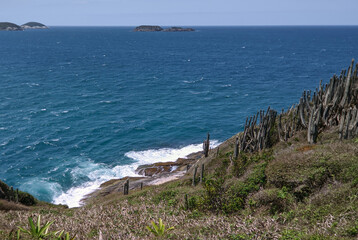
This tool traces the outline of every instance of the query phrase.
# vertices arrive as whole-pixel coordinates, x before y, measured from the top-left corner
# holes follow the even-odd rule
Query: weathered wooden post
[[[140,187],[141,191],[143,188],[143,182],[141,182]]]
[[[188,210],[189,208],[188,197],[186,193],[184,198],[185,204],[185,209]]]
[[[200,183],[203,183],[204,173],[204,164],[201,165],[201,170]]]
[[[195,179],[197,171],[197,167],[198,168],[196,165],[194,170],[192,184],[194,187],[196,184]]]
[[[208,156],[210,145],[210,135],[208,132],[207,137],[208,138],[204,141],[203,146],[204,153],[205,157],[209,157]]]
[[[239,139],[237,136],[236,139],[234,150],[234,154],[235,160],[237,159],[239,150],[238,147],[239,149]]]
[[[129,193],[129,179],[127,179],[124,185],[124,195],[128,195]]]

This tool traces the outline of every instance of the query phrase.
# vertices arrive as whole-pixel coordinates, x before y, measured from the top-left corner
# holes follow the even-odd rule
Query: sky
[[[175,0],[50,0],[0,0],[0,22],[5,21],[20,24],[30,21],[37,21],[50,26],[135,26],[145,24],[151,25],[172,26],[176,25],[185,26],[237,26],[268,25],[358,25],[358,0]]]

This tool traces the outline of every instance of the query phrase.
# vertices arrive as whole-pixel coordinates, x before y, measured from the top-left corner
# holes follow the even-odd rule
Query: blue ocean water
[[[78,206],[81,198],[98,187],[103,181],[128,175],[135,175],[134,171],[138,165],[151,162],[175,160],[201,148],[201,143],[209,131],[218,144],[242,129],[246,117],[270,106],[278,110],[289,107],[297,102],[304,89],[314,89],[322,78],[327,83],[332,75],[349,66],[351,58],[358,58],[358,27],[198,27],[196,32],[173,33],[167,32],[134,32],[128,27],[54,27],[47,30],[31,30],[20,32],[0,32],[0,179],[15,187],[33,194],[41,200]]]

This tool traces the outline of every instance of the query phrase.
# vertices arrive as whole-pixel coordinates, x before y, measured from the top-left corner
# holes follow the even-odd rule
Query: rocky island
[[[161,32],[159,31],[166,32],[191,32],[196,31],[192,28],[188,28],[176,27],[172,27],[164,29],[162,27],[153,25],[142,25],[137,27],[133,30],[136,32]]]
[[[49,28],[45,25],[41,23],[35,22],[30,22],[26,23],[20,26],[24,29],[47,29]]]
[[[136,32],[149,32],[164,31],[162,30],[164,29],[159,26],[143,25],[137,27],[133,30]]]
[[[0,22],[0,32],[1,30],[10,31],[22,31],[23,29],[22,27],[13,23],[7,22]]]
[[[165,32],[189,32],[196,31],[192,28],[189,28],[175,27],[171,27],[163,30]]]
[[[0,32],[1,30],[6,31],[22,31],[28,29],[47,29],[49,28],[45,25],[41,23],[35,22],[29,22],[24,24],[20,26],[16,24],[8,22],[0,22]]]

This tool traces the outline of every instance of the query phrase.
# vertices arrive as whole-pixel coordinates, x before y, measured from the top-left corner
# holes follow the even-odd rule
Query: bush
[[[266,206],[270,209],[270,213],[273,214],[280,212],[287,211],[294,201],[293,195],[289,193],[286,187],[284,187],[281,189],[276,188],[270,189],[266,189],[254,194],[250,200],[255,203],[254,206],[257,207],[262,206]]]
[[[157,195],[152,198],[152,200],[155,204],[159,204],[162,201],[171,201],[171,204],[177,195],[178,191],[176,190],[166,190],[161,192]]]
[[[224,179],[222,178],[216,178],[212,179],[209,179],[204,182],[205,195],[204,196],[204,204],[211,210],[217,210],[222,208],[225,196],[224,197],[225,190],[223,185],[224,183]]]
[[[19,197],[18,195],[19,201],[19,202],[27,206],[32,206],[36,204],[37,202],[37,201],[33,196],[28,193],[19,191]]]

